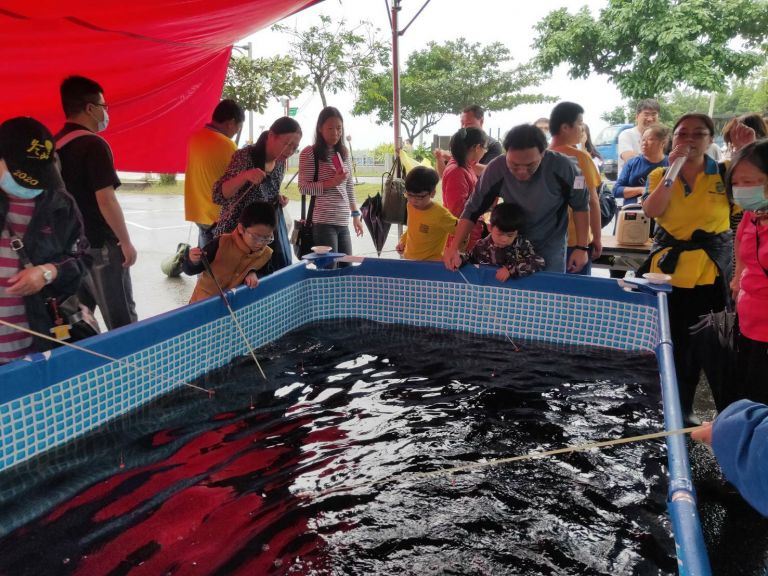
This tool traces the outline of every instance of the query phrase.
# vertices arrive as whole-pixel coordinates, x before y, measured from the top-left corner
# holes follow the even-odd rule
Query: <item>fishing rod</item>
[[[552,450],[537,452],[530,452],[520,455],[470,463],[459,466],[426,472],[404,473],[394,475],[367,482],[339,486],[317,491],[305,491],[297,495],[318,497],[337,492],[371,487],[380,484],[395,481],[414,481],[475,470],[491,466],[496,466],[521,461],[539,459],[556,455],[587,451],[593,449],[656,439],[690,433],[703,427],[701,426],[690,427],[635,436],[569,446]]]
[[[121,364],[123,364],[136,370],[145,372],[160,380],[162,382],[169,382],[180,383],[163,377],[154,371],[150,369],[125,359],[120,359],[62,340],[60,340],[28,328],[0,319],[0,324],[5,326],[37,337],[58,344],[104,359]],[[215,391],[182,381],[183,382],[179,382],[185,386],[205,392],[212,396]]]
[[[239,322],[226,296],[222,287],[213,272],[209,261],[204,251],[201,251],[201,260],[205,269],[213,280],[218,290],[220,296],[224,302],[229,312],[231,318],[236,327],[249,350],[250,353],[264,380],[268,380],[257,358],[254,349],[250,343],[246,334]]]

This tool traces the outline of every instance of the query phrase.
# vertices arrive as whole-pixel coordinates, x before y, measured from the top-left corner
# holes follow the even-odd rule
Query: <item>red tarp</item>
[[[0,121],[17,115],[29,115],[41,120],[55,133],[64,122],[58,89],[62,78],[73,74],[87,76],[103,86],[109,107],[110,125],[104,135],[111,144],[118,170],[167,173],[184,171],[186,143],[189,134],[209,120],[213,109],[219,100],[232,45],[244,37],[312,4],[318,0],[44,0],[23,1],[0,2],[0,76],[3,80],[2,110]]]

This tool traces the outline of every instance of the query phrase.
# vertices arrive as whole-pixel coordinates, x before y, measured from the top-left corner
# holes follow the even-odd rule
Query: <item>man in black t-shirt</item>
[[[67,189],[75,199],[82,214],[86,236],[91,246],[90,252],[94,259],[93,265],[84,279],[80,291],[81,301],[92,308],[98,306],[109,330],[137,321],[129,268],[135,263],[137,255],[128,233],[123,213],[114,191],[121,184],[115,169],[112,153],[108,143],[96,133],[105,130],[109,122],[108,109],[101,86],[92,80],[73,75],[63,81],[60,90],[66,123],[55,137],[62,173]]]

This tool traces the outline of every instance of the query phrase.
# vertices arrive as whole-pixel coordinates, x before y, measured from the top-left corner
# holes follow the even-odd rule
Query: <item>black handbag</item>
[[[314,244],[312,218],[314,209],[315,197],[311,196],[308,212],[306,208],[306,195],[301,194],[301,220],[294,220],[294,226],[291,238],[291,244],[293,244],[294,253],[298,259],[311,252],[311,249]],[[315,157],[315,168],[313,181],[316,182],[319,174],[319,162]]]
[[[383,200],[382,217],[383,221],[387,223],[403,225],[407,223],[407,201],[405,197],[405,182],[402,177],[403,173],[402,166],[399,159],[396,157],[391,170],[382,175],[382,196]]]
[[[597,191],[601,216],[601,228],[607,226],[616,216],[618,209],[617,203],[612,191],[608,189],[603,181]]]

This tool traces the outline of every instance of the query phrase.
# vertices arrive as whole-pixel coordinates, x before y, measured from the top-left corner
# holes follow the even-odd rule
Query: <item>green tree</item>
[[[723,88],[715,92],[715,104],[713,114],[720,117],[729,116],[735,116],[750,112],[756,112],[764,115],[768,114],[768,64],[744,81],[736,80],[729,83]],[[658,98],[661,106],[660,122],[670,126],[683,114],[691,112],[709,113],[711,94],[688,88],[678,88]],[[620,112],[626,110],[629,121],[634,121],[635,101],[629,101],[625,107],[617,107],[613,112],[605,113],[600,117],[606,121],[614,124]]]
[[[627,122],[627,109],[623,106],[617,106],[612,110],[604,112],[600,115],[600,119],[610,124],[621,124]]]
[[[302,31],[292,29],[280,24],[273,26],[273,30],[284,32],[293,38],[290,43],[292,56],[306,68],[314,91],[319,93],[323,106],[327,106],[327,91],[335,94],[349,86],[354,86],[377,65],[386,65],[389,53],[387,45],[377,38],[378,29],[368,22],[363,21],[353,28],[347,28],[344,19],[335,24],[329,16],[321,15],[319,24]]]
[[[307,78],[297,73],[297,63],[289,56],[278,56],[270,58],[258,58],[252,59],[245,56],[233,56],[230,60],[224,84],[223,98],[235,99],[244,109],[262,113],[266,107],[270,98],[278,98],[282,96],[295,98],[305,89],[308,84]]]
[[[490,111],[507,110],[522,104],[554,100],[541,94],[523,93],[524,89],[538,85],[541,76],[527,65],[505,70],[504,65],[513,60],[510,52],[502,43],[494,43],[484,46],[461,39],[440,44],[430,42],[427,48],[410,54],[400,76],[401,108],[401,125],[412,142],[421,132],[427,132],[447,114],[458,114],[468,104],[477,104]],[[378,124],[392,124],[393,112],[392,70],[366,76],[358,88],[358,97],[353,109],[354,115],[375,114]]]
[[[768,49],[768,0],[610,0],[596,19],[585,6],[573,15],[563,8],[549,13],[536,27],[538,34],[532,46],[538,51],[534,61],[545,74],[562,64],[567,65],[571,78],[585,78],[594,73],[608,75],[627,99],[660,96],[684,85],[696,90],[711,92],[720,89],[731,78],[744,79],[756,68],[764,63]]]

